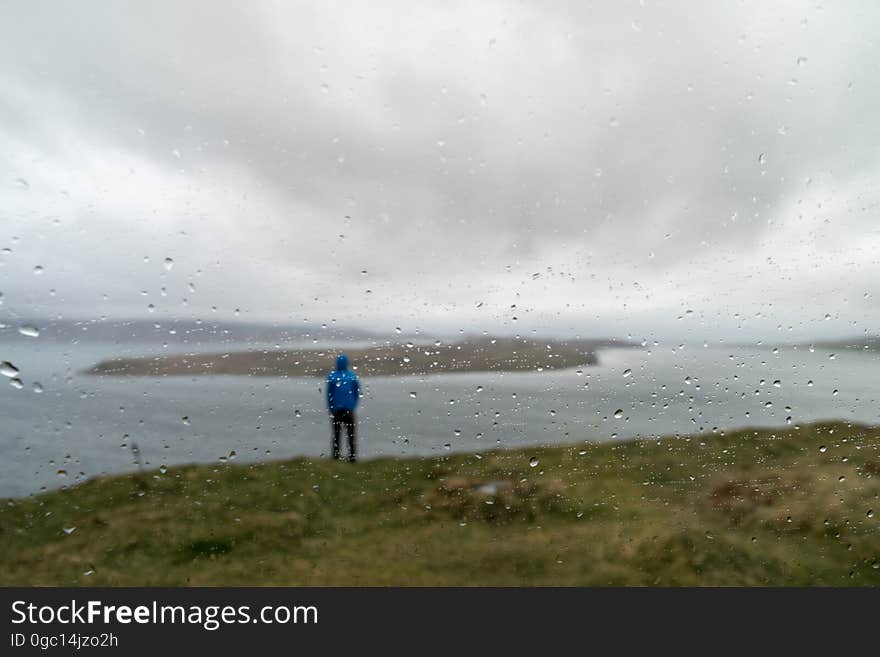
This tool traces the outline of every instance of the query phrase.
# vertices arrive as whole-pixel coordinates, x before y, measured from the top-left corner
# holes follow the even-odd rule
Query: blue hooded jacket
[[[355,410],[359,400],[359,382],[355,373],[348,369],[348,358],[344,353],[337,356],[336,369],[328,374],[326,382],[326,395],[328,408],[331,413],[341,410]]]

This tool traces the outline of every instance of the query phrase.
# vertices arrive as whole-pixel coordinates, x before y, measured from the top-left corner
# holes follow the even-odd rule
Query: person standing
[[[344,424],[347,433],[349,448],[349,461],[356,462],[355,412],[359,400],[360,392],[359,382],[355,373],[348,369],[348,357],[344,354],[340,354],[336,361],[336,368],[327,375],[326,386],[326,397],[328,409],[331,416],[332,434],[332,458],[337,461],[340,457],[340,435]]]

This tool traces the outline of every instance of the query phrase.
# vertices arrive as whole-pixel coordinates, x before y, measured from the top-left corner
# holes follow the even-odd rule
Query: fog
[[[880,10],[872,1],[829,5],[753,2],[441,3],[185,3],[6,3],[0,13],[0,317],[10,323],[27,318],[171,318],[324,323],[378,330],[606,335],[650,339],[799,340],[878,332],[880,117],[880,45],[876,36]]]

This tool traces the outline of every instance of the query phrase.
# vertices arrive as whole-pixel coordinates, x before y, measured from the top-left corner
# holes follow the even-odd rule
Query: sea
[[[363,398],[357,412],[359,458],[408,457],[565,443],[572,444],[720,432],[746,427],[787,427],[820,420],[840,420],[870,424],[880,424],[880,352],[670,343],[600,350],[598,365],[559,370],[362,377]],[[20,497],[71,485],[96,476],[194,463],[256,462],[301,456],[326,457],[330,447],[330,427],[319,377],[198,376],[109,377],[84,374],[85,369],[108,357],[306,347],[315,348],[316,344],[203,344],[196,347],[150,343],[65,342],[21,335],[0,342],[0,358],[19,370],[16,380],[9,376],[0,377],[0,497]],[[327,345],[328,370],[339,350],[358,345]]]

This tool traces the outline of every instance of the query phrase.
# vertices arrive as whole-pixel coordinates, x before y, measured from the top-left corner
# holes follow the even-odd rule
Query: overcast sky
[[[4,2],[0,11],[0,250],[0,317],[217,318],[318,323],[384,330],[527,332],[654,338],[799,339],[880,331],[880,5],[874,2],[423,2],[340,3],[146,2],[43,3]]]

